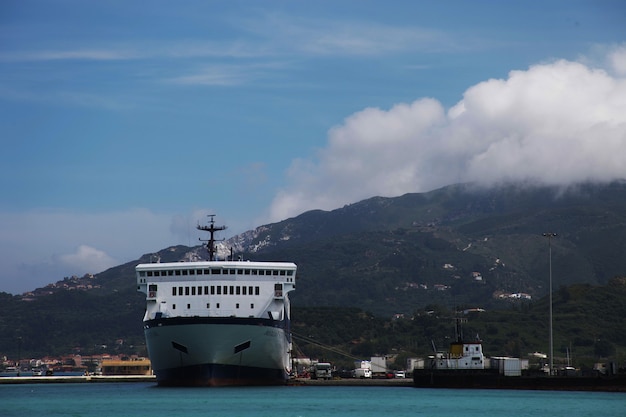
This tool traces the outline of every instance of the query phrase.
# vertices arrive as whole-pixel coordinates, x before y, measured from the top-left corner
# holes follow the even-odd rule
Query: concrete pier
[[[0,384],[24,384],[47,383],[85,383],[90,382],[94,383],[117,382],[156,382],[156,377],[153,375],[117,375],[113,376],[91,375],[65,376],[40,376],[0,377]]]

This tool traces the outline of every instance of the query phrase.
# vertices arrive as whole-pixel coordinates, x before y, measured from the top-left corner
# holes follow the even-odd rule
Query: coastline
[[[49,383],[103,383],[126,382],[156,382],[156,377],[153,375],[112,375],[108,376],[94,375],[87,376],[83,375],[78,375],[74,376],[31,376],[9,377],[0,377],[0,385],[5,384],[26,384]],[[414,387],[413,380],[409,378],[403,379],[363,379],[353,378],[324,380],[318,379],[297,378],[288,380],[286,386],[377,386],[400,387]]]
[[[0,385],[5,384],[25,384],[48,383],[93,383],[116,382],[156,382],[156,377],[153,375],[106,375],[108,376],[98,375],[53,376],[30,376],[0,377]]]
[[[413,379],[409,378],[394,378],[390,379],[380,378],[354,378],[332,379],[328,380],[318,379],[297,378],[289,380],[287,385],[292,386],[370,386],[403,387],[414,387]]]
[[[603,383],[601,379],[580,384],[580,379],[570,378],[565,382],[563,378],[554,378],[550,384],[546,384],[544,379],[542,385],[535,379],[532,384],[522,378],[514,380],[517,383],[501,384],[482,384],[472,385],[453,383],[449,381],[439,381],[448,383],[430,384],[418,384],[411,378],[380,379],[376,378],[370,379],[353,378],[325,380],[317,379],[296,378],[288,380],[286,386],[320,386],[353,387],[357,386],[370,387],[402,387],[425,388],[482,389],[537,390],[560,391],[586,391],[626,393],[626,382],[621,378],[617,384],[613,383],[609,384]],[[156,377],[152,375],[112,375],[108,376],[94,375],[80,375],[78,376],[36,376],[0,377],[0,385],[9,384],[81,383],[152,382],[156,383]]]

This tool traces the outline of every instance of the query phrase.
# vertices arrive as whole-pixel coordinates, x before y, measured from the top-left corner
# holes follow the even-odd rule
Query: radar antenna
[[[215,222],[214,220],[215,214],[208,215],[210,219],[209,225],[205,226],[197,225],[197,230],[208,231],[210,235],[209,239],[205,240],[199,238],[199,240],[206,243],[206,247],[209,254],[209,261],[214,261],[217,250],[215,244],[216,240],[214,237],[214,232],[224,230],[228,227],[224,226],[215,226]],[[218,240],[223,241],[224,239]]]

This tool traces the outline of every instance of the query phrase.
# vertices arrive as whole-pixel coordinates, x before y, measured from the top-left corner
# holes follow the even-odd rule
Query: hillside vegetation
[[[465,335],[480,335],[489,354],[518,354],[547,349],[547,294],[549,271],[548,242],[542,232],[558,232],[558,236],[551,240],[555,319],[555,349],[563,353],[565,347],[581,357],[608,356],[624,352],[625,307],[623,278],[626,274],[626,183],[616,183],[604,186],[583,185],[567,191],[548,188],[505,187],[487,190],[458,185],[422,194],[409,194],[394,198],[376,197],[329,212],[314,211],[237,236],[227,241],[248,259],[295,261],[298,265],[297,288],[293,295],[293,331],[304,338],[297,344],[310,355],[330,355],[327,351],[308,341],[310,337],[357,357],[394,352],[423,355],[431,351],[433,342],[441,348],[454,336],[453,320],[458,309],[481,308],[486,312],[469,316],[464,328]],[[145,352],[141,323],[144,307],[143,295],[136,292],[134,265],[150,261],[154,254],[146,254],[140,259],[89,277],[66,279],[23,296],[0,294],[0,354],[16,356],[18,348],[24,357],[75,352],[90,354],[106,349],[122,352]],[[173,246],[157,253],[163,263],[204,254],[200,247]],[[502,297],[512,293],[529,294],[528,300]]]

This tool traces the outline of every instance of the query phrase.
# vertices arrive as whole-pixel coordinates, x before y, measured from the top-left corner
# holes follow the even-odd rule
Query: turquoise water
[[[247,416],[292,417],[353,416],[363,417],[378,416],[448,416],[452,417],[491,416],[511,416],[518,417],[535,416],[568,417],[588,416],[621,417],[626,416],[626,394],[620,393],[484,390],[420,389],[408,387],[336,387],[300,386],[252,388],[160,388],[151,383],[80,383],[76,384],[50,384],[0,385],[0,417],[25,416],[134,416],[167,417],[188,416],[243,417]]]

